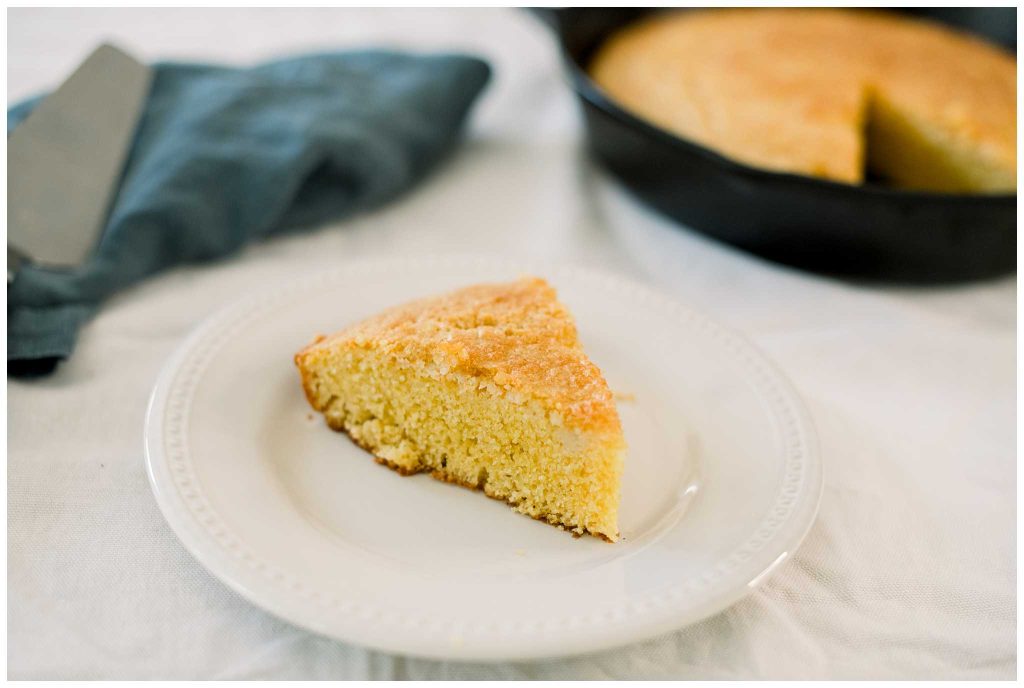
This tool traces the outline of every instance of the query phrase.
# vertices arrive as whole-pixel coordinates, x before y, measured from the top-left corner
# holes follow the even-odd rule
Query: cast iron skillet
[[[687,226],[771,260],[814,271],[859,278],[905,282],[952,282],[992,277],[1016,271],[1016,195],[962,195],[898,190],[871,183],[856,186],[754,168],[728,159],[634,117],[609,100],[587,75],[586,66],[596,47],[615,30],[651,11],[631,8],[570,8],[558,10],[537,10],[537,14],[553,26],[560,41],[567,70],[585,115],[588,145],[595,157],[646,203]],[[1014,14],[971,15],[953,13],[934,17],[985,34],[1014,50]]]

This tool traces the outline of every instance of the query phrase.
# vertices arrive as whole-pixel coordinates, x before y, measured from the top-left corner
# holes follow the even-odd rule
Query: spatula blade
[[[129,151],[152,78],[151,69],[115,47],[105,44],[96,49],[57,90],[45,98],[8,137],[8,233],[9,257],[13,248],[35,263],[55,267],[74,267],[88,258],[98,242]]]

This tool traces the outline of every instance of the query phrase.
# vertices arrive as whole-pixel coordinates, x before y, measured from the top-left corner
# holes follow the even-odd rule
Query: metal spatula
[[[8,284],[26,260],[47,267],[72,268],[88,258],[100,238],[152,79],[151,69],[115,47],[105,44],[96,49],[57,90],[43,100],[8,138]]]

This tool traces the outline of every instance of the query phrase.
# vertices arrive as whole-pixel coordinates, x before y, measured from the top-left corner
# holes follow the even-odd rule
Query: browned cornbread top
[[[586,356],[578,341],[572,316],[556,297],[555,290],[541,278],[523,278],[512,283],[476,285],[442,296],[421,299],[390,309],[311,344],[297,355],[297,359],[339,346],[373,348],[400,362],[415,366],[437,379],[451,372],[471,376],[529,398],[541,399],[558,412],[565,427],[598,432],[621,429],[612,394],[599,370]]]
[[[1015,187],[1016,153],[1016,61],[1010,54],[983,41],[937,24],[884,12],[812,9],[746,9],[672,12],[657,15],[617,33],[601,48],[590,69],[596,81],[624,106],[660,125],[753,165],[856,183],[863,180],[865,108],[872,97],[879,97],[926,134],[959,151],[970,151],[987,165],[1002,170],[998,187]]]

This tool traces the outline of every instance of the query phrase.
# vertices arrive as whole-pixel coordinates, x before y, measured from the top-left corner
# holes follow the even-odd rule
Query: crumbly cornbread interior
[[[624,441],[612,394],[600,372],[582,350],[571,315],[557,299],[553,288],[540,278],[524,278],[511,283],[475,286],[394,308],[313,343],[295,356],[308,400],[333,429],[343,431],[387,465],[406,475],[426,470],[436,478],[483,490],[487,495],[510,503],[516,510],[579,534],[590,533],[614,542],[618,536],[617,516]]]
[[[767,169],[808,175],[854,184],[863,183],[868,172],[898,187],[948,192],[1014,192],[1016,187],[1016,61],[1012,55],[981,40],[932,22],[877,11],[769,8],[702,10],[661,13],[620,30],[601,46],[588,68],[593,78],[617,103],[660,126],[742,162]]]

